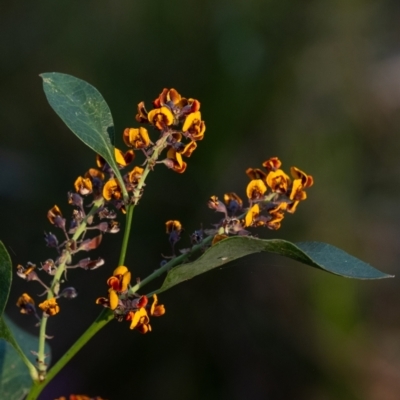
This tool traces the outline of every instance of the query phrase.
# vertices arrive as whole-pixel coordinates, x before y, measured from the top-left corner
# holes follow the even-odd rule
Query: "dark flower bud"
[[[77,297],[78,294],[75,288],[71,287],[66,287],[68,288],[63,289],[59,295],[58,297],[64,297],[69,299],[73,299],[73,298]]]
[[[49,247],[52,247],[57,248],[58,246],[58,240],[56,236],[50,232],[48,234],[45,232],[44,231],[46,245]]]

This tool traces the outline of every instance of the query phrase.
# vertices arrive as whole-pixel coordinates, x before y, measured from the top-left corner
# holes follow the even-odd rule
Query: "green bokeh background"
[[[289,240],[318,240],[332,243],[388,273],[397,274],[400,255],[399,168],[400,88],[400,4],[394,1],[268,1],[256,0],[82,1],[4,2],[0,7],[0,184],[1,214],[0,237],[8,247],[14,263],[38,262],[57,256],[44,246],[43,231],[53,230],[46,218],[47,210],[57,203],[68,216],[67,194],[76,177],[94,165],[94,154],[72,135],[47,104],[38,74],[55,71],[72,74],[91,83],[102,93],[112,110],[117,132],[135,124],[136,104],[143,99],[149,104],[164,87],[175,87],[183,96],[198,98],[207,129],[183,176],[161,166],[149,177],[145,194],[135,214],[127,264],[136,276],[142,278],[158,267],[162,254],[169,251],[163,223],[169,219],[179,219],[189,233],[218,219],[205,205],[210,195],[233,191],[244,196],[247,167],[258,167],[270,156],[279,156],[287,170],[292,164],[313,175],[316,183],[294,216],[288,216],[278,232],[259,230],[260,237],[277,237]],[[324,399],[397,400],[400,396],[400,295],[398,279],[372,282],[357,282],[329,275],[277,257],[253,256],[175,287],[160,298],[168,310],[165,317],[154,320],[152,333],[144,336],[129,330],[126,323],[111,323],[90,342],[43,392],[43,400],[73,393],[84,393],[114,400],[146,397],[150,399]],[[62,312],[48,323],[54,360],[58,359],[100,312],[93,300],[106,293],[105,281],[117,263],[121,236],[106,236],[98,252],[107,264],[94,272],[74,271],[67,278],[80,294],[78,298],[62,305]],[[19,314],[14,304],[21,292],[41,293],[41,287],[15,278],[7,312],[15,322],[36,333],[33,320]]]

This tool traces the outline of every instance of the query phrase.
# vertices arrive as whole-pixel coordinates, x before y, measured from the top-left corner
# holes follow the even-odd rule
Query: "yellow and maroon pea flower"
[[[53,316],[59,313],[60,309],[57,303],[56,298],[51,298],[47,300],[46,300],[40,304],[39,303],[39,307],[46,315],[50,316]]]
[[[265,192],[267,191],[267,187],[261,179],[252,179],[247,186],[246,191],[247,197],[252,201],[257,200],[261,200],[264,196]]]
[[[166,105],[167,99],[167,94],[169,98],[170,101],[171,99],[170,90],[166,88],[164,88],[159,96],[152,102],[154,107],[156,108],[160,108],[162,106]],[[178,95],[180,100],[180,95],[174,90],[176,89],[172,89],[173,93],[172,92],[172,97],[175,99]]]
[[[287,203],[282,202],[274,208],[269,210],[270,219],[268,220],[266,224],[269,229],[276,230],[280,228],[281,226],[281,221],[283,220],[284,216],[284,211],[287,210]]]
[[[23,293],[18,299],[16,305],[20,308],[20,312],[23,314],[31,314],[35,313],[35,303],[33,299],[26,293]]]
[[[291,167],[291,173],[294,179],[290,190],[289,197],[292,203],[287,205],[287,211],[290,213],[295,213],[296,209],[299,202],[305,200],[307,197],[307,193],[302,189],[305,189],[312,186],[314,182],[312,176],[308,175],[302,171],[295,167]]]
[[[158,304],[158,298],[156,294],[154,294],[153,297],[153,302],[150,309],[150,315],[153,316],[158,317],[164,315],[166,311],[164,305],[160,304]]]
[[[217,212],[223,212],[227,217],[227,210],[225,205],[219,200],[217,196],[214,195],[210,197],[207,204],[209,208],[210,208],[216,211]]]
[[[233,214],[242,209],[243,203],[242,199],[235,193],[232,192],[224,194],[224,201],[226,205],[228,210]]]
[[[131,274],[128,269],[124,266],[118,266],[114,271],[112,276],[107,281],[107,285],[110,287],[108,291],[108,299],[103,297],[97,299],[95,304],[100,304],[113,310],[117,309],[119,302],[119,298],[118,294],[126,292],[128,290],[131,279]]]
[[[167,154],[167,159],[163,161],[167,167],[178,173],[182,173],[186,170],[187,166],[187,163],[182,160],[182,155],[175,150],[175,149],[171,147],[168,151]]]
[[[175,245],[180,239],[180,236],[182,231],[182,227],[181,223],[177,220],[170,220],[166,222],[166,233],[169,234],[169,241],[172,246],[173,249]]]
[[[125,153],[124,153],[120,150],[116,148],[115,147],[114,152],[115,159],[119,167],[119,168],[123,168],[130,164],[133,160],[135,158],[135,154],[133,150],[129,150]],[[104,158],[98,154],[96,154],[96,163],[99,169],[105,169],[108,165]]]
[[[177,220],[170,220],[166,222],[166,233],[170,234],[171,233],[174,231],[179,231],[179,233],[182,229],[182,224]]]
[[[139,331],[140,333],[144,334],[152,330],[150,324],[149,325],[150,319],[145,308],[143,307],[138,309],[140,310],[135,312],[131,311],[127,314],[126,319],[127,321],[131,321],[130,328],[131,330],[135,329]]]
[[[124,153],[120,150],[119,149],[115,149],[115,157],[116,161],[120,168],[123,168],[130,164],[134,159],[135,158],[135,154],[133,150],[128,150],[128,151]]]
[[[94,168],[90,168],[85,174],[85,178],[98,179],[102,181],[105,179],[105,174],[102,172]]]
[[[115,269],[115,271],[114,269],[113,276],[108,279],[107,283],[111,288],[117,292],[123,292],[127,291],[131,280],[131,273],[126,266],[120,266]]]
[[[303,191],[303,187],[300,179],[295,179],[293,182],[291,191],[289,196],[290,200],[297,201],[301,201],[306,199],[307,197],[307,195],[305,191]]]
[[[312,186],[314,182],[313,177],[310,175],[308,175],[299,169],[295,167],[291,167],[291,173],[293,178],[296,179],[300,179],[303,189],[307,188]]]
[[[255,204],[250,208],[246,214],[245,219],[245,227],[249,227],[253,225],[259,216],[260,214],[260,209],[259,204]]]
[[[194,141],[190,141],[189,143],[184,146],[182,146],[182,149],[177,151],[183,156],[188,157],[190,157],[191,156],[193,152],[197,147],[197,143]]]
[[[128,179],[131,184],[136,185],[137,185],[144,171],[144,169],[140,167],[136,166],[135,166],[133,170],[128,174]]]
[[[266,180],[267,174],[263,171],[261,169],[255,168],[248,168],[246,171],[246,173],[249,177],[251,180],[255,180],[260,179],[264,181]]]
[[[113,178],[106,182],[103,188],[103,195],[104,199],[108,201],[113,200],[120,200],[122,197],[122,192],[121,188],[117,179]]]
[[[123,133],[123,139],[126,145],[135,149],[144,149],[148,147],[151,143],[149,135],[147,129],[141,127],[139,128],[126,128]]]
[[[268,174],[266,180],[267,184],[272,190],[274,192],[283,194],[286,193],[291,182],[291,181],[288,175],[284,173],[282,169],[278,169],[274,170],[271,170]]]
[[[177,123],[180,118],[188,114],[198,111],[200,108],[200,102],[196,100],[191,98],[187,99],[181,96],[176,90],[172,88],[170,89],[164,88],[160,95],[153,101],[153,107],[158,108],[165,106],[169,108],[173,114],[175,118],[174,124]]]
[[[147,123],[149,122],[148,117],[148,113],[146,109],[143,101],[138,104],[138,112],[135,118],[136,120],[137,121],[141,123]]]
[[[160,95],[153,101],[153,105],[155,108],[159,108],[163,106],[170,106],[168,107],[175,106],[182,107],[187,104],[187,100],[186,99],[181,97],[181,96],[176,90],[172,88],[170,89],[164,88]]]
[[[51,223],[57,227],[64,229],[65,227],[65,220],[62,216],[62,215],[61,211],[57,205],[54,205],[53,208],[50,209],[47,214],[47,217],[50,222]]]
[[[90,178],[85,178],[81,176],[79,176],[74,183],[75,191],[80,194],[84,196],[89,194],[93,192],[93,187],[92,182]]]
[[[90,168],[85,174],[84,177],[91,180],[94,197],[97,198],[101,196],[102,186],[103,188],[103,182],[105,178],[105,174],[101,171],[98,170],[94,168]]]
[[[201,114],[198,110],[197,112],[190,113],[186,118],[182,128],[183,134],[189,138],[194,141],[202,140],[204,137],[205,128],[206,129],[204,121],[201,120]]]
[[[169,108],[174,116],[174,124],[177,123],[183,107],[185,107],[188,103],[187,99],[182,97],[176,90],[172,88],[170,89],[164,88],[160,95],[153,101],[153,107],[159,108],[165,106]]]
[[[172,125],[174,122],[174,116],[170,109],[166,106],[162,106],[162,107],[151,110],[148,114],[148,118],[149,122],[160,130],[163,130],[168,126]]]
[[[280,168],[282,164],[278,157],[271,157],[271,158],[265,161],[262,165],[267,169],[271,171],[274,171]]]
[[[34,270],[36,269],[36,265],[29,262],[26,268],[19,264],[18,266],[17,264],[17,274],[19,277],[28,281],[35,280],[37,277],[37,275],[35,271]]]

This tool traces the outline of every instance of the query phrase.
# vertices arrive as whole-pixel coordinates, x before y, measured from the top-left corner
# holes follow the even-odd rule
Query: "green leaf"
[[[195,261],[190,263],[182,264],[170,270],[162,286],[157,292],[162,292],[184,281],[240,258],[250,254],[261,252],[275,253],[295,260],[310,266],[344,277],[360,279],[378,279],[392,277],[374,268],[368,264],[331,245],[318,242],[303,242],[295,244],[284,240],[276,239],[267,240],[251,237],[245,237],[235,236],[223,240],[210,248],[199,258]]]
[[[8,298],[10,290],[12,279],[12,266],[10,257],[3,243],[0,240],[0,319],[3,314]]]
[[[0,322],[0,336],[5,340],[0,340],[0,400],[21,400],[29,391],[33,383],[31,375],[35,375],[36,371],[33,366],[36,357],[30,351],[37,348],[38,338],[28,333],[19,328],[4,315]],[[46,344],[46,354],[50,354],[50,348]],[[26,364],[31,365],[29,370]],[[46,361],[50,362],[49,357]]]
[[[88,146],[103,157],[113,170],[123,188],[124,198],[127,199],[127,193],[123,184],[122,178],[115,160],[114,147],[114,125],[110,109],[102,96],[97,89],[88,83],[71,75],[53,72],[40,74],[43,80],[43,86],[47,99],[54,110],[75,135],[83,141]]]

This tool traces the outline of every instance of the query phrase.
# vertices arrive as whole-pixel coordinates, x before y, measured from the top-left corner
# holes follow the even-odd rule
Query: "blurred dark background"
[[[219,219],[205,204],[210,195],[233,191],[245,197],[246,167],[258,167],[270,156],[279,156],[288,170],[292,164],[314,176],[315,184],[294,216],[288,215],[278,232],[259,230],[260,237],[278,237],[293,241],[316,240],[332,243],[388,273],[398,274],[400,254],[399,167],[400,91],[400,3],[392,0],[372,1],[273,1],[251,0],[87,1],[81,2],[62,1],[4,2],[0,5],[0,122],[0,182],[1,214],[0,237],[9,249],[14,264],[38,263],[56,255],[44,245],[43,231],[55,231],[46,218],[47,210],[57,203],[68,216],[67,194],[76,178],[94,165],[94,154],[73,135],[47,104],[38,74],[55,71],[72,74],[93,84],[104,96],[112,111],[117,132],[135,124],[136,104],[143,99],[149,104],[166,87],[175,87],[182,95],[199,99],[208,130],[182,176],[160,166],[149,178],[143,199],[136,210],[127,263],[135,277],[145,277],[157,267],[168,246],[164,223],[169,219],[180,219],[188,234]],[[153,321],[153,333],[144,336],[128,329],[127,323],[109,323],[50,384],[40,398],[45,400],[73,393],[83,393],[112,400],[139,398],[158,399],[327,399],[395,400],[400,398],[400,286],[397,279],[369,282],[346,280],[275,256],[251,256],[176,287],[161,296],[168,314]],[[117,264],[121,235],[105,236],[98,253],[106,259],[106,265],[94,272],[74,271],[67,278],[80,294],[76,300],[60,301],[62,312],[48,322],[54,361],[61,356],[101,311],[93,301],[106,293],[106,279]],[[7,312],[20,325],[36,333],[33,320],[19,314],[15,303],[21,292],[40,293],[40,286],[15,278]]]

